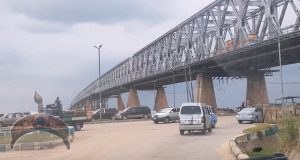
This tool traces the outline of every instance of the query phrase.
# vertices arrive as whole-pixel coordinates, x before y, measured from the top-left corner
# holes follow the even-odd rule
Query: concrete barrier
[[[234,139],[229,141],[229,145],[230,151],[233,155],[235,158],[235,159],[239,160],[248,159],[249,157],[249,156],[243,153],[237,145],[236,140],[236,138],[240,138],[238,137],[237,137]]]
[[[64,143],[62,139],[58,139],[58,140],[49,141],[39,142],[21,143],[17,143],[14,145],[14,149],[12,149],[10,148],[10,144],[0,144],[0,152],[4,152],[12,150],[38,150],[51,149],[55,147],[60,145],[64,145]],[[74,138],[74,127],[69,127],[69,142],[73,142]],[[10,130],[2,128],[0,132],[0,137],[3,136],[10,136]]]
[[[244,143],[248,141],[248,137],[247,134],[243,134],[239,136],[238,136],[235,138],[235,142],[239,144],[240,143]]]
[[[242,153],[238,155],[237,159],[240,160],[244,160],[249,159],[249,156],[246,154]]]
[[[0,152],[4,152],[12,150],[42,150],[55,148],[55,147],[60,145],[64,145],[63,141],[61,140],[56,140],[52,141],[39,142],[25,143],[18,143],[14,145],[14,149],[12,149],[10,148],[10,144],[0,144]]]
[[[253,141],[261,138],[266,137],[272,136],[278,133],[278,129],[277,125],[272,125],[272,127],[267,129],[261,130],[260,132],[262,133],[255,132],[257,133],[242,134],[237,136],[233,139],[229,141],[229,146],[230,150],[233,155],[237,160],[241,160],[248,159],[249,157],[247,154],[243,153],[241,149],[237,146],[240,144],[244,143],[248,143],[251,141]],[[299,132],[300,134],[300,130],[299,128]]]
[[[0,144],[0,152],[5,152],[6,150],[6,145],[2,144]]]

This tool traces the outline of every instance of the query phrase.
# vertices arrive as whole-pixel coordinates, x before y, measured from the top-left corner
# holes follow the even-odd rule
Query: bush
[[[279,134],[283,148],[287,151],[292,147],[297,145],[297,141],[299,136],[298,134],[298,130],[300,126],[300,118],[298,117],[291,116],[287,116],[283,118],[283,119],[279,121]]]

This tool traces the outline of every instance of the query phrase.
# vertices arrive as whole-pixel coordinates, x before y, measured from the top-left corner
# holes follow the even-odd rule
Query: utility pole
[[[282,108],[284,104],[284,93],[283,78],[283,73],[282,68],[283,70],[282,63],[281,48],[280,38],[278,35],[278,54],[279,58],[280,72],[281,87],[281,94],[282,98],[281,96],[282,100],[281,98],[282,102]]]
[[[100,120],[102,120],[102,109],[101,111],[102,107],[102,101],[101,92],[101,88],[100,83],[101,85],[100,81],[101,73],[101,64],[100,66],[101,59],[100,54],[100,50],[102,46],[101,44],[98,46],[93,46],[98,50],[99,60],[99,71],[98,80],[99,94],[99,107],[100,111],[99,109]]]

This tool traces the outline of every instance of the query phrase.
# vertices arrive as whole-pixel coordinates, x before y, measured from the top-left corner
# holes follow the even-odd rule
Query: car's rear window
[[[198,106],[183,106],[181,109],[181,114],[201,114],[201,108]]]
[[[254,112],[255,110],[255,108],[245,108],[240,111],[242,112]]]

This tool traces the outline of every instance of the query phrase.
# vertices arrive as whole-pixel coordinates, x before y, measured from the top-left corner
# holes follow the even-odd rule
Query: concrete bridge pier
[[[137,90],[136,88],[130,88],[128,97],[127,106],[128,107],[133,107],[140,106],[140,103],[138,95]]]
[[[122,99],[121,95],[119,95],[121,94],[117,95],[117,105],[118,109],[117,107],[118,111],[121,111],[125,109],[125,106]]]
[[[97,106],[97,101],[96,100],[92,100],[92,109],[93,111],[96,110]]]
[[[195,102],[202,103],[204,103],[213,107],[216,112],[216,110],[217,105],[216,104],[216,100],[215,95],[213,82],[212,77],[204,73],[199,73],[198,75],[197,73],[196,81],[195,98]]]
[[[247,86],[246,97],[246,101],[249,105],[254,106],[259,105],[257,106],[261,106],[264,104],[268,104],[269,102],[267,89],[265,79],[264,74],[265,73],[256,71],[257,72],[250,72],[247,76]]]
[[[158,111],[159,110],[165,108],[167,108],[169,105],[168,104],[166,95],[165,90],[163,87],[159,87],[157,90],[155,100],[154,110]]]
[[[108,98],[106,97],[102,97],[101,102],[101,108],[107,108],[108,104]],[[98,100],[98,102],[99,102],[99,101]]]

